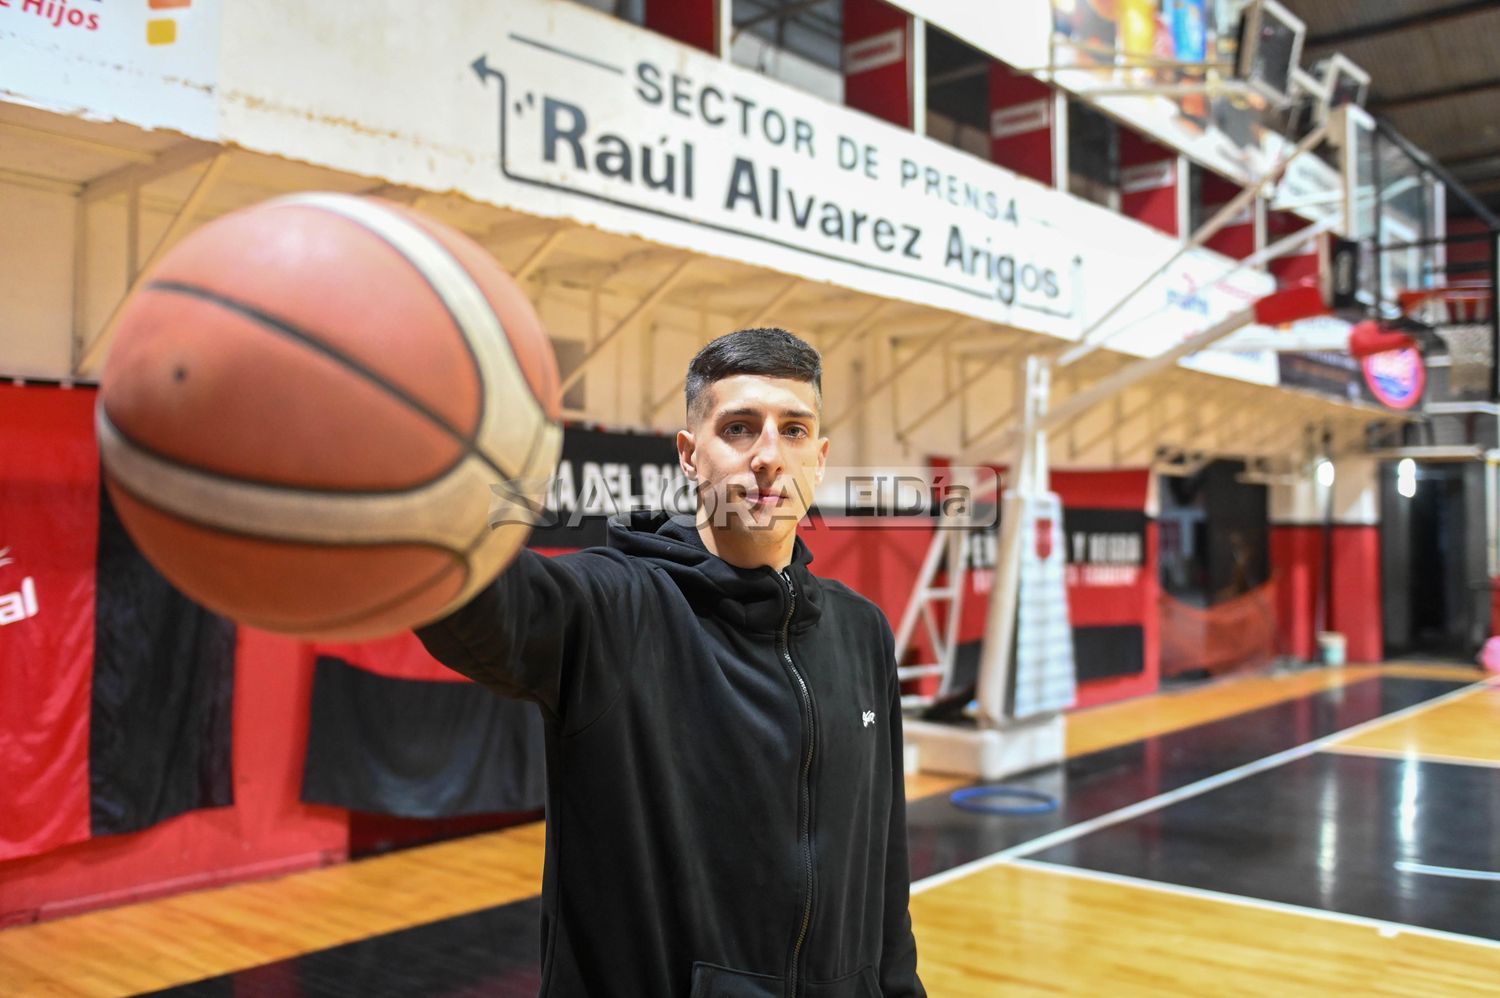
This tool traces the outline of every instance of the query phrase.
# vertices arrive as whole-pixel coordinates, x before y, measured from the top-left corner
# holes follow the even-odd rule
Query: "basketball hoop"
[[[1432,330],[1443,340],[1449,352],[1448,390],[1456,394],[1476,393],[1489,395],[1494,361],[1493,288],[1486,284],[1456,284],[1401,292],[1398,298],[1401,310],[1409,318]]]

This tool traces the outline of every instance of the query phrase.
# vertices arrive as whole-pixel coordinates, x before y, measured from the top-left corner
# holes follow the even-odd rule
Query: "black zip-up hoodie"
[[[899,698],[890,628],[875,605],[838,582],[814,577],[801,539],[788,569],[738,569],[706,551],[690,518],[636,512],[609,522],[608,546],[549,559],[525,551],[496,581],[458,612],[417,632],[434,657],[498,693],[536,701],[546,717],[548,788],[541,995],[750,998],[793,995],[817,998],[923,995],[910,923]]]

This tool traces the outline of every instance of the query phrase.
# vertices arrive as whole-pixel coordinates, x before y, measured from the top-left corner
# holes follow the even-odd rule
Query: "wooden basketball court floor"
[[[948,799],[957,782],[920,776],[909,784],[914,919],[923,978],[932,996],[1045,995],[1500,995],[1500,680],[1467,668],[1389,664],[1227,680],[1079,713],[1070,718],[1068,763],[1009,783],[1048,792],[1061,802],[1053,813],[1007,817],[959,811]],[[542,828],[528,825],[271,880],[172,897],[0,932],[0,995],[127,995],[158,991],[191,996],[535,995]]]

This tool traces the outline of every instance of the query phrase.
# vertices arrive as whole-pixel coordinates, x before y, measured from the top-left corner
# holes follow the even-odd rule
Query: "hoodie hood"
[[[701,540],[693,516],[650,510],[619,514],[608,521],[607,547],[649,561],[667,573],[695,606],[742,630],[769,633],[778,631],[785,614],[786,586],[772,567],[738,568],[709,552]],[[821,615],[823,592],[818,579],[807,568],[813,556],[799,535],[786,572],[796,589],[796,599],[791,626],[797,632],[813,625]]]

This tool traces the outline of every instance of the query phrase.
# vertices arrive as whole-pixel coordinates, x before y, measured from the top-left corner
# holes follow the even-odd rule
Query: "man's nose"
[[[768,472],[773,477],[781,475],[783,465],[782,444],[779,427],[769,419],[763,426],[752,454],[751,469],[759,476]]]

